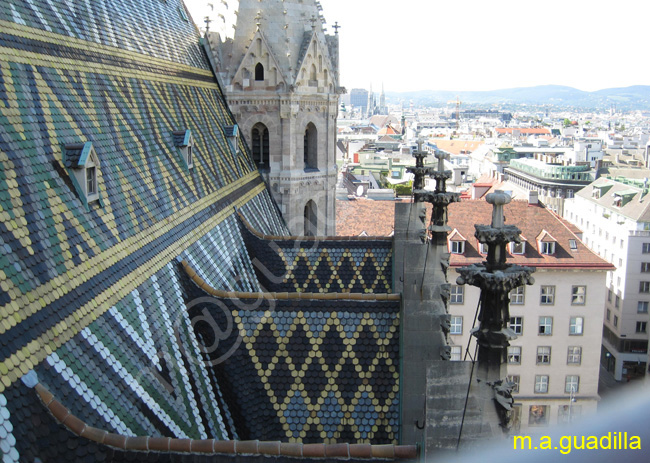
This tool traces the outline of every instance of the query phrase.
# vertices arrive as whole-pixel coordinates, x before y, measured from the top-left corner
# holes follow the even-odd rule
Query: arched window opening
[[[312,168],[314,169],[318,167],[317,164],[317,156],[318,152],[317,145],[317,130],[314,124],[310,122],[307,126],[305,131],[304,138],[304,161],[305,169]]]
[[[258,123],[253,126],[252,133],[252,143],[253,159],[258,168],[263,169],[267,169],[270,163],[269,156],[269,132],[267,127],[263,123]]]
[[[310,86],[316,86],[317,84],[317,70],[315,65],[313,64],[312,63],[310,74]]]
[[[255,68],[255,81],[264,81],[264,66],[260,63],[258,63]]]
[[[317,236],[317,207],[314,201],[310,199],[305,206],[304,211],[304,236]]]

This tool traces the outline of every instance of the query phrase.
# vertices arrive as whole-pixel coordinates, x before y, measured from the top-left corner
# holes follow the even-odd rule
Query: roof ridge
[[[186,260],[182,260],[181,264],[186,273],[194,283],[207,293],[213,296],[226,299],[236,298],[237,299],[257,299],[280,300],[298,299],[321,300],[357,300],[380,301],[397,301],[401,300],[401,294],[397,293],[355,293],[333,292],[329,293],[273,292],[247,292],[219,290],[214,288],[198,275]]]
[[[359,459],[370,460],[381,459],[418,460],[419,451],[417,445],[406,445],[384,444],[379,445],[365,444],[350,444],[346,443],[336,444],[316,443],[310,444],[252,440],[246,441],[208,439],[202,440],[144,436],[127,436],[108,432],[91,426],[72,413],[40,382],[33,387],[40,399],[56,420],[74,434],[102,445],[129,451],[147,452],[152,451],[160,452],[241,455],[296,457],[306,459]]]

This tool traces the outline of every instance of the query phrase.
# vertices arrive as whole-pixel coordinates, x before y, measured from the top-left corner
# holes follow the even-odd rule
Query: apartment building
[[[521,287],[510,293],[510,327],[517,335],[507,352],[509,379],[515,384],[516,426],[519,430],[562,423],[595,412],[598,400],[598,384],[602,322],[602,302],[606,296],[605,289],[606,273],[614,267],[587,248],[562,220],[547,209],[524,201],[512,201],[505,209],[507,223],[516,225],[521,231],[522,243],[511,243],[508,250],[508,262],[533,267],[535,283],[531,286]],[[474,223],[490,224],[492,207],[484,201],[463,201],[449,206],[449,224],[453,230],[449,235],[450,264],[449,281],[455,283],[458,268],[485,260],[487,251],[474,236]],[[475,356],[475,343],[470,334],[475,322],[479,301],[479,289],[452,284],[450,298],[452,360],[461,360]]]
[[[608,273],[606,284],[607,289],[604,301],[604,317],[602,359],[603,365],[619,380],[631,379],[644,374],[647,368],[648,336],[648,308],[650,304],[650,198],[646,180],[623,179],[615,180],[600,178],[576,194],[574,199],[565,203],[565,218],[582,230],[584,243],[617,268]]]
[[[606,297],[606,274],[615,267],[588,249],[572,231],[572,227],[546,208],[520,200],[514,200],[505,207],[506,224],[515,224],[521,231],[522,242],[509,244],[507,262],[533,267],[534,284],[514,290],[510,298],[511,327],[518,337],[512,341],[507,355],[510,380],[515,383],[516,427],[522,433],[528,428],[549,426],[595,412],[598,400],[598,383],[602,334],[603,301]],[[450,267],[447,280],[452,283],[449,296],[450,328],[449,342],[452,346],[452,360],[459,360],[475,358],[475,342],[471,334],[479,301],[479,291],[476,287],[455,285],[458,268],[487,260],[486,251],[476,240],[474,224],[491,224],[492,206],[483,200],[464,200],[459,203],[452,203],[448,208]],[[386,236],[392,234],[392,224],[395,205],[391,202],[358,200],[337,202],[337,230],[344,235],[369,235]]]

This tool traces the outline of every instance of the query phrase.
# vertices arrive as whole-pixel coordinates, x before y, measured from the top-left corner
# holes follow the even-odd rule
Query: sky
[[[489,90],[540,85],[565,85],[588,91],[635,85],[650,85],[650,60],[647,24],[650,17],[650,2],[642,0],[546,0],[540,3],[521,0],[398,0],[320,0],[330,33],[335,22],[339,22],[341,85],[348,89],[373,87],[378,92],[383,84],[386,91],[448,90],[453,91]],[[210,11],[213,17],[219,14],[232,17],[232,5],[226,10],[223,1],[234,4],[237,0],[184,0],[197,24]],[[214,9],[208,10],[207,3],[213,3]]]

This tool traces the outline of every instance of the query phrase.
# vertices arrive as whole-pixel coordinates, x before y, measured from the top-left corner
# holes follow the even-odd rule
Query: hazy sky
[[[650,35],[646,29],[650,17],[650,2],[646,0],[547,0],[535,3],[523,0],[399,0],[320,0],[329,31],[335,22],[339,22],[341,84],[349,89],[373,85],[373,90],[380,90],[382,83],[387,91],[431,90],[487,90],[549,84],[566,85],[589,91],[612,87],[635,85],[650,85]],[[185,0],[196,21],[202,23],[207,3],[214,3],[214,15],[232,13],[232,4],[227,11],[220,0]]]

